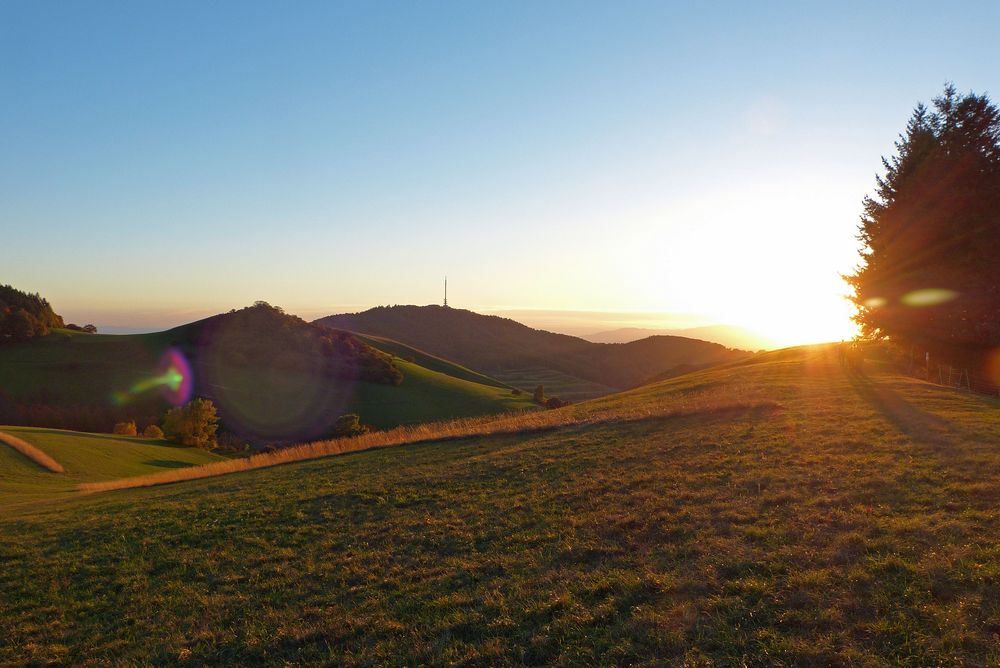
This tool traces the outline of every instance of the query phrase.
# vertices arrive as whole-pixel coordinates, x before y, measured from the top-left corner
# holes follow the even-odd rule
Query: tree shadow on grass
[[[847,376],[849,382],[859,395],[881,413],[901,432],[916,442],[936,446],[947,445],[951,437],[957,435],[954,427],[948,420],[929,413],[915,406],[889,387],[874,381],[864,373],[848,371]]]

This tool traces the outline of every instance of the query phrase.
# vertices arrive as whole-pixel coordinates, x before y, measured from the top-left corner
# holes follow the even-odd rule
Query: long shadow
[[[879,411],[901,432],[917,442],[937,446],[946,445],[947,436],[956,434],[954,427],[948,420],[929,413],[915,406],[889,387],[875,382],[862,372],[848,370],[847,377],[849,382],[859,395]]]

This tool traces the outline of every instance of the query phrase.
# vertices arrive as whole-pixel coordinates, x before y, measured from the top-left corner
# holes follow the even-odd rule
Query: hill
[[[565,390],[559,396],[565,399],[577,400],[639,385],[657,374],[681,364],[716,364],[740,358],[744,354],[714,343],[672,336],[656,336],[626,344],[595,344],[576,337],[534,329],[506,318],[482,315],[466,310],[431,305],[378,307],[360,313],[335,315],[316,320],[318,324],[368,335],[387,337],[440,356],[524,389],[530,389],[555,375]]]
[[[121,336],[87,335],[61,330],[42,338],[0,346],[0,422],[107,432],[117,420],[134,419],[142,425],[158,421],[169,404],[165,395],[185,394],[209,397],[218,405],[224,428],[252,441],[282,441],[321,437],[339,415],[356,411],[365,422],[382,428],[410,422],[495,413],[532,405],[495,381],[490,386],[423,367],[375,349],[352,335],[309,324],[267,305],[259,305],[153,334]],[[177,387],[167,387],[171,368],[178,374]]]
[[[660,335],[680,336],[714,342],[728,347],[749,350],[763,350],[775,348],[774,342],[746,328],[727,325],[711,325],[690,328],[672,329],[656,329],[629,327],[599,332],[581,337],[586,340],[597,343],[627,343],[651,336]]]
[[[829,347],[781,351],[548,413],[582,419],[607,414],[616,418],[543,430],[373,450],[169,486],[99,494],[0,513],[0,602],[0,664],[84,663],[301,664],[375,665],[396,663],[498,665],[996,665],[1000,612],[1000,449],[1000,404],[992,399],[930,385],[877,368],[862,376],[842,369]]]

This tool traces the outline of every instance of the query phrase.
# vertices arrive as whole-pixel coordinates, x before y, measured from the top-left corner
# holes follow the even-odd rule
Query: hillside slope
[[[154,473],[164,470],[204,464],[224,460],[221,456],[195,448],[177,446],[165,441],[41,428],[0,426],[0,432],[19,438],[40,449],[64,467],[65,472],[57,474],[46,471],[5,444],[0,443],[0,506],[27,503],[74,494],[78,483],[100,481]]]
[[[393,353],[379,351],[347,333],[314,326],[265,305],[217,316],[155,334],[112,336],[58,331],[43,338],[0,346],[0,422],[106,431],[119,419],[136,419],[141,426],[159,420],[167,406],[162,380],[168,351],[180,353],[188,367],[181,374],[191,394],[211,398],[217,405],[225,428],[256,441],[307,439],[323,436],[337,416],[354,411],[367,423],[383,427],[412,422],[494,413],[532,406],[526,398],[516,398],[497,381],[488,378],[490,385],[448,376],[449,367],[443,361],[439,366],[445,373],[393,358]]]
[[[0,664],[49,663],[328,664],[457,663],[477,665],[997,665],[1000,608],[1000,404],[994,399],[965,394],[877,370],[861,375],[846,372],[827,348],[776,352],[561,410],[580,414],[619,409],[661,417],[369,451],[176,485],[88,496],[36,510],[0,513],[0,606]],[[691,409],[666,416],[656,412],[671,406]],[[770,408],[752,408],[754,398],[772,402]]]
[[[435,306],[395,306],[374,308],[361,313],[328,316],[317,320],[317,324],[364,334],[387,337],[440,356],[507,382],[516,379],[524,389],[532,389],[539,371],[554,371],[567,378],[583,381],[578,389],[566,382],[570,395],[562,398],[577,399],[606,394],[609,389],[623,389],[639,385],[657,374],[682,364],[704,365],[721,363],[739,358],[743,354],[710,342],[671,336],[656,336],[625,344],[596,344],[576,337],[533,329],[510,319],[477,314],[466,310]]]

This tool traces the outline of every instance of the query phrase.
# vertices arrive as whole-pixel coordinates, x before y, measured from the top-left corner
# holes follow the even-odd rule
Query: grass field
[[[65,468],[64,473],[53,473],[44,469],[7,445],[0,443],[0,508],[31,503],[75,494],[77,486],[84,482],[93,482],[147,474],[165,470],[210,463],[225,460],[220,456],[194,448],[180,447],[163,441],[113,435],[95,434],[40,428],[0,426],[0,431],[26,441],[48,455]]]
[[[0,519],[0,664],[241,664],[329,663],[352,665],[447,663],[470,665],[910,665],[994,666],[1000,659],[1000,407],[996,400],[945,389],[875,369],[862,376],[845,373],[829,350],[815,348],[758,356],[754,362],[698,373],[565,409],[587,413],[648,406],[651,418],[372,450],[169,486],[82,496],[32,508],[5,508]],[[663,415],[663,407],[695,396],[714,397],[721,408],[738,398],[768,399],[770,407]]]
[[[358,338],[371,346],[396,357],[415,363],[424,368],[442,373],[457,378],[484,385],[512,389],[512,388],[496,379],[472,370],[447,360],[390,339],[370,335],[356,334]]]
[[[559,398],[567,401],[576,402],[614,393],[618,390],[609,386],[572,376],[557,370],[541,367],[531,367],[500,372],[494,376],[505,383],[531,393],[539,384],[543,385],[546,396]]]

